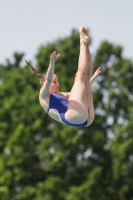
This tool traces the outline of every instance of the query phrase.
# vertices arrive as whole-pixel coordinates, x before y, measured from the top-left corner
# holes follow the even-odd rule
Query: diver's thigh
[[[65,115],[68,121],[69,120],[73,120],[73,122],[70,123],[74,123],[75,120],[75,124],[78,120],[78,123],[81,123],[85,121],[88,117],[88,107],[87,102],[86,91],[85,82],[81,81],[81,79],[75,81],[70,94],[68,102],[68,109],[66,114]]]

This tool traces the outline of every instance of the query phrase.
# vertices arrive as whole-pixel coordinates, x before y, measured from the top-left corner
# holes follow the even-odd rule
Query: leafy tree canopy
[[[133,171],[133,139],[132,135],[133,117],[133,89],[132,85],[133,71],[133,65],[132,61],[123,57],[123,47],[114,45],[107,41],[103,41],[96,52],[93,61],[95,71],[97,67],[101,66],[102,70],[97,80],[92,87],[95,107],[95,119],[91,126],[83,129],[79,129],[61,124],[46,116],[38,101],[38,95],[40,87],[38,79],[30,70],[27,66],[21,66],[21,62],[24,58],[24,53],[14,53],[13,57],[14,61],[7,60],[6,65],[0,65],[0,77],[1,81],[0,88],[0,196],[2,200],[43,200],[41,199],[50,200],[56,199],[61,200],[91,200],[95,199],[104,200],[132,200],[133,194],[133,181],[132,177]],[[79,51],[79,38],[77,30],[72,30],[70,36],[55,41],[39,47],[36,57],[36,67],[40,73],[46,72],[49,62],[49,58],[52,51],[56,50],[61,55],[55,66],[55,72],[59,78],[61,91],[70,91],[77,68]]]

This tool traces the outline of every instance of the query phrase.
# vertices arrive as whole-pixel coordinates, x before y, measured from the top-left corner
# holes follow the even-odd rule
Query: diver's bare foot
[[[80,43],[84,43],[84,45],[89,45],[90,41],[90,39],[86,30],[84,27],[81,27],[79,31],[80,37]]]

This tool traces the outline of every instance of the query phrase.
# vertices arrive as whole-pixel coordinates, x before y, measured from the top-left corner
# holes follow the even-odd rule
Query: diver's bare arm
[[[57,60],[60,55],[61,54],[56,55],[56,51],[55,51],[51,54],[50,58],[50,62],[49,67],[46,74],[46,78],[47,80],[52,82],[53,78],[54,72],[55,61]]]
[[[45,98],[49,93],[50,87],[53,79],[54,71],[55,62],[58,58],[60,55],[61,54],[56,55],[56,51],[55,51],[51,54],[50,58],[50,62],[46,75],[46,79],[40,91],[40,94],[42,98]]]
[[[40,95],[43,99],[44,98],[48,95],[52,81],[52,79],[54,72],[54,64],[56,63],[50,62],[47,72],[46,77],[46,79],[41,89],[40,90]]]
[[[101,67],[99,67],[95,72],[93,76],[92,76],[90,80],[90,84],[92,85],[92,84],[96,78],[97,78],[101,71]]]

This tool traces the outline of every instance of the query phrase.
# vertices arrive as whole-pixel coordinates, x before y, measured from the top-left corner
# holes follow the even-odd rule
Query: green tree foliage
[[[101,73],[97,80],[92,87],[95,107],[95,119],[91,126],[83,129],[79,129],[61,124],[55,121],[46,115],[39,104],[38,95],[40,87],[38,79],[30,70],[27,66],[21,66],[21,62],[24,58],[24,53],[16,53],[13,55],[14,61],[7,60],[6,65],[0,65],[0,77],[1,81],[0,90],[0,200],[43,200],[92,200],[96,199],[103,200],[133,200],[133,140],[132,135],[133,117],[133,89],[132,85],[133,71],[133,64],[131,60],[123,58],[122,54],[123,50],[121,46],[116,46],[104,40],[100,45],[94,57],[94,70],[101,65],[102,68]],[[38,71],[42,73],[46,71],[49,64],[49,59],[51,52],[55,50],[61,55],[55,66],[55,72],[59,78],[60,86],[60,91],[70,91],[72,86],[77,68],[79,51],[79,38],[77,30],[73,30],[70,36],[45,45],[40,47],[36,55],[37,67]]]

